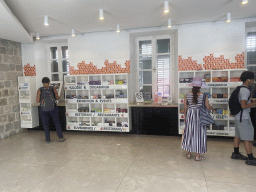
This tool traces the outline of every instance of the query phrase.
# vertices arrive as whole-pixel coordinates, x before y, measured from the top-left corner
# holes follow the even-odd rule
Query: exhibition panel
[[[129,126],[129,117],[128,94],[128,74],[96,74],[92,75],[79,75],[65,76],[64,83],[66,106],[66,114],[67,130],[99,131],[107,131],[128,132],[131,130],[131,126]]]

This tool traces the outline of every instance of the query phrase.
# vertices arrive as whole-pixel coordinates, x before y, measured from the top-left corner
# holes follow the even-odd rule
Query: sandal
[[[196,156],[195,161],[201,161],[207,159],[205,157],[199,156],[199,158],[197,157]]]
[[[186,155],[187,159],[191,159],[191,153],[187,153]]]

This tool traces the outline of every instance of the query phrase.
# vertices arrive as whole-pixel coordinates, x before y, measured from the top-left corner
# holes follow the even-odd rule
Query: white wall
[[[213,22],[194,24],[178,25],[171,27],[178,30],[178,43],[176,47],[178,54],[183,56],[183,58],[192,57],[193,60],[197,60],[199,64],[203,64],[203,57],[213,53],[216,57],[224,53],[225,58],[229,58],[231,62],[235,62],[235,58],[236,54],[240,54],[245,51],[245,24],[247,21],[256,20],[256,19],[245,19],[243,20],[234,20],[230,23],[226,23],[225,21]],[[158,27],[121,31],[121,33],[111,32],[103,32],[83,34],[78,34],[74,37],[68,36],[60,36],[46,37],[47,43],[51,43],[51,41],[55,43],[60,39],[68,39],[70,61],[70,65],[76,67],[78,63],[84,61],[87,63],[92,62],[100,68],[104,66],[105,59],[109,59],[110,62],[116,61],[124,67],[124,62],[131,59],[130,50],[129,34],[133,33],[154,31],[154,32],[166,30],[167,29],[164,25],[163,27]],[[36,64],[38,80],[37,85],[40,85],[42,76],[48,76],[47,71],[47,59],[45,62],[46,45],[40,44],[38,41],[33,44],[23,44],[22,46],[23,64]],[[133,73],[132,67],[135,63],[131,63],[131,71]],[[178,83],[174,83],[174,90]],[[175,65],[177,65],[177,60],[174,61]],[[176,102],[177,96],[174,96]],[[174,74],[178,74],[176,70]],[[177,66],[174,67],[177,71]]]
[[[68,42],[70,59],[69,60],[71,66],[75,66],[75,70],[78,63],[84,61],[88,64],[92,62],[100,68],[104,66],[104,62],[107,58],[111,62],[115,61],[123,67],[126,60],[130,60],[129,37],[129,33],[123,30],[122,33],[110,32],[93,33],[76,35],[75,37],[69,37]]]
[[[36,41],[32,44],[22,44],[22,64],[23,66],[28,64],[29,62],[31,66],[35,65],[36,67],[36,78],[37,82],[36,83],[37,89],[42,86],[42,85],[41,81],[43,77],[49,77],[50,79],[50,75],[48,71],[48,62],[46,54],[47,52],[47,45],[38,41]]]
[[[240,54],[245,51],[245,20],[236,20],[229,23],[222,21],[218,22],[214,22],[194,24],[182,25],[178,27],[178,38],[179,42],[178,47],[178,54],[183,56],[185,58],[191,55],[193,60],[197,60],[199,64],[203,63],[203,57],[208,55],[214,52],[214,56],[219,56],[223,53],[226,59],[230,58],[230,62],[235,62],[235,58],[236,54]]]

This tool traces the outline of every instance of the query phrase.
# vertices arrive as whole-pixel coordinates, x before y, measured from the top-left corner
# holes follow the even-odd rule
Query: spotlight
[[[48,16],[44,16],[44,25],[47,26],[49,25],[48,18]]]
[[[99,12],[99,18],[100,20],[104,20],[103,9],[100,9]]]
[[[117,31],[115,32],[120,32],[120,27],[118,23],[117,25]]]
[[[226,22],[230,22],[231,20],[231,13],[227,13],[227,18]]]
[[[171,19],[168,19],[168,28],[169,28],[173,27],[171,25]]]
[[[38,32],[36,35],[36,39],[39,40],[40,38],[40,36]]]
[[[240,4],[247,4],[248,2],[248,0],[242,0],[242,3]]]
[[[73,38],[75,35],[75,31],[76,30],[72,29],[72,34]]]
[[[169,13],[169,1],[165,1],[164,4],[164,13]]]

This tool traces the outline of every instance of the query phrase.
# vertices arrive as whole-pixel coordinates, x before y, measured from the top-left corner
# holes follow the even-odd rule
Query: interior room
[[[68,0],[43,1],[39,0],[0,0],[0,191],[34,192],[45,191],[127,192],[172,191],[177,192],[198,191],[256,191],[256,168],[250,160],[256,153],[256,109],[253,103],[256,99],[256,86],[255,82],[256,68],[256,1],[250,0],[131,0],[127,1],[117,0],[102,1]],[[232,115],[228,100],[237,87],[244,85],[248,88],[250,95],[247,104],[248,121],[251,129],[246,138],[239,134],[237,115]],[[188,116],[188,110],[202,110],[190,108],[189,92],[195,99],[194,88],[200,79],[197,105],[200,98],[211,106],[209,114],[214,122],[206,126],[198,125],[200,133],[204,134],[204,140],[189,132],[193,127]],[[241,75],[245,72],[253,72],[254,77],[247,79],[253,82],[245,85]],[[185,148],[194,139],[188,140],[190,136],[196,138],[197,146],[192,149]],[[247,159],[233,158],[234,154],[241,154]],[[235,138],[240,138],[238,148]]]

